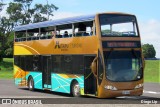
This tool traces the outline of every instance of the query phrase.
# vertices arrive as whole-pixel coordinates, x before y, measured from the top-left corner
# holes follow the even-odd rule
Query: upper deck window
[[[111,15],[102,14],[101,16],[100,14],[100,19],[101,33],[102,37],[114,36],[115,37],[134,37],[138,36],[137,27],[136,20],[135,16],[129,15],[125,15],[109,14]]]
[[[95,36],[96,34],[95,15],[89,15],[87,16],[78,16],[70,18],[60,19],[56,20],[48,21],[37,23],[25,25],[19,26],[14,29],[15,31],[15,42],[31,41],[36,40],[46,39],[63,38],[79,37],[88,36]]]

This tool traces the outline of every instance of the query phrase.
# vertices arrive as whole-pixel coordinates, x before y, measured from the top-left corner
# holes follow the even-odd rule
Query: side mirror
[[[91,70],[96,78],[97,78],[97,57],[96,57],[91,64]]]

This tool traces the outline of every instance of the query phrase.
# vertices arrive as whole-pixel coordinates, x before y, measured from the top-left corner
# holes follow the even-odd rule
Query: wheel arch
[[[34,91],[35,88],[33,76],[32,78],[31,74],[28,78],[27,85],[30,91]],[[31,83],[32,85],[32,87],[30,87],[30,82],[33,82]],[[31,81],[31,80],[32,80],[33,81]]]
[[[75,79],[74,78],[71,82],[70,87],[70,93],[72,93],[72,87],[75,82],[80,83]]]
[[[33,79],[32,75],[29,75],[27,79],[27,84],[29,80],[31,77]]]

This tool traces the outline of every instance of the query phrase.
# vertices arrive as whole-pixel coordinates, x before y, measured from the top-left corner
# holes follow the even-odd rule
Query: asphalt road
[[[32,92],[33,91],[29,91],[27,87],[18,87],[14,85],[14,80],[0,80],[0,98],[12,98],[17,99],[21,98],[30,99],[41,99],[42,101],[42,103],[53,104],[90,104],[138,104],[151,102],[152,103],[156,103],[156,100],[159,105],[160,103],[160,84],[156,83],[145,83],[144,86],[144,94],[141,96],[120,97],[111,99],[98,99],[96,98],[83,96],[78,98],[71,97],[70,95],[61,93],[58,93],[47,91],[36,90]],[[1,104],[1,100],[0,102]]]

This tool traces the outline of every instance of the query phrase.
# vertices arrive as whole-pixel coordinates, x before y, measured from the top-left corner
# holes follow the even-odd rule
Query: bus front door
[[[43,88],[46,89],[50,89],[51,87],[51,70],[52,66],[51,68],[52,65],[51,60],[51,56],[43,56],[42,59],[43,59],[42,62],[43,63],[42,66],[43,64],[42,69],[43,67],[42,72],[42,78]]]
[[[94,94],[95,96],[96,92],[96,86],[97,88],[96,82],[96,78],[94,76],[93,72],[91,70],[91,64],[93,61],[95,57],[96,56],[85,56],[84,59],[84,69],[85,67],[84,76],[85,79],[84,84],[84,93],[87,94]]]

